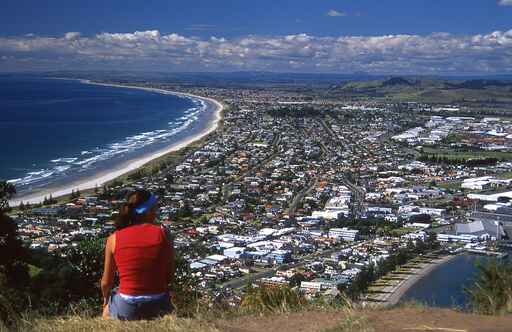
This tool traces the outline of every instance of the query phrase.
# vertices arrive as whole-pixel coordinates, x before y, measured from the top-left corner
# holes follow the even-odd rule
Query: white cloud
[[[332,9],[330,9],[326,14],[327,16],[334,17],[342,17],[346,16],[346,13],[342,12]]]
[[[66,34],[65,32],[64,38],[68,40],[73,40],[79,38],[81,34],[79,33],[81,32],[67,32]]]
[[[499,0],[499,5],[506,6],[512,6],[512,0]]]
[[[22,65],[24,69],[39,68],[54,69],[58,68],[93,69],[109,68],[195,71],[200,70],[265,70],[315,72],[349,72],[362,71],[379,74],[411,74],[512,72],[512,30],[465,36],[437,33],[426,35],[338,36],[327,36],[321,37],[304,34],[277,36],[263,36],[251,35],[232,39],[214,35],[203,39],[185,36],[174,33],[162,34],[157,30],[128,33],[101,33],[94,36],[84,36],[77,32],[70,32],[61,37],[24,36],[7,38],[0,36],[0,70],[11,70]]]

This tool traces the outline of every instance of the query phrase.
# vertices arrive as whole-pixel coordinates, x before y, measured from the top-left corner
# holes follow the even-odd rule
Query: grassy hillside
[[[58,332],[71,331],[77,332],[84,331],[137,331],[207,332],[257,332],[262,331],[269,332],[276,331],[280,332],[291,331],[344,332],[352,331],[367,332],[392,331],[448,331],[452,332],[461,331],[509,331],[512,324],[512,315],[500,316],[486,316],[464,313],[453,310],[429,308],[416,305],[408,305],[390,309],[378,309],[312,310],[277,314],[238,316],[233,318],[202,318],[188,319],[169,316],[153,321],[124,322],[94,318],[82,318],[75,316],[58,319],[38,319],[25,321],[19,330],[24,331]]]
[[[395,77],[387,80],[359,81],[349,82],[330,92],[343,97],[348,97],[364,99],[369,97],[374,98],[379,98],[386,101],[403,102],[412,101],[439,104],[450,104],[454,103],[467,104],[476,104],[482,106],[496,106],[512,105],[512,83],[505,81],[475,80],[463,81],[452,81],[406,78]]]

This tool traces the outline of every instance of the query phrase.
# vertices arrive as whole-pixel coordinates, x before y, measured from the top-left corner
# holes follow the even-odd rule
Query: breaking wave
[[[183,116],[174,121],[168,122],[168,128],[144,132],[131,136],[125,138],[121,141],[107,144],[106,145],[78,152],[76,156],[69,156],[53,159],[48,162],[48,167],[27,173],[22,177],[8,180],[9,183],[13,183],[19,188],[29,187],[47,184],[49,179],[83,172],[97,166],[98,162],[105,161],[130,153],[138,151],[153,144],[164,143],[174,136],[184,131],[199,119],[199,115],[203,112],[208,109],[206,102],[202,100],[186,96],[193,102],[194,106],[185,111]]]

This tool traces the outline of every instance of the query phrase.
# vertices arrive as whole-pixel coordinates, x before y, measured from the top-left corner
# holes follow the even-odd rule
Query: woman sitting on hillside
[[[154,318],[172,311],[168,285],[173,282],[175,271],[175,252],[168,235],[162,227],[154,224],[158,210],[157,197],[145,190],[138,190],[128,196],[127,201],[122,207],[116,221],[116,231],[108,238],[105,248],[105,260],[103,276],[101,280],[101,288],[103,296],[103,318],[109,317],[126,320],[147,319]],[[118,271],[120,284],[118,290],[113,290],[116,269]]]

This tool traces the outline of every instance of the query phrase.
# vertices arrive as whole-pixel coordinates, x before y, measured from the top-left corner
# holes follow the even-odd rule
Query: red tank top
[[[116,240],[114,252],[114,259],[119,273],[120,283],[119,292],[123,294],[130,295],[158,294],[168,291],[168,281],[170,270],[169,264],[171,252],[170,243],[163,229],[159,226],[152,224],[138,224],[116,231]]]

